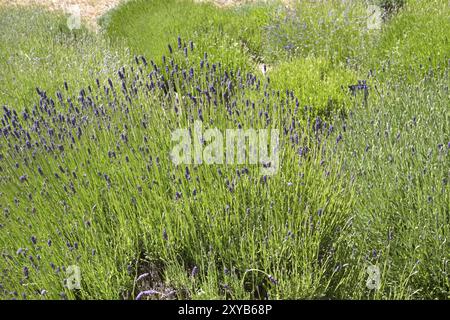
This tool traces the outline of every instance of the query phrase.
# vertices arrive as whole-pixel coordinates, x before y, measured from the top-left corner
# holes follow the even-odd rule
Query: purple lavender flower
[[[27,175],[21,175],[19,179],[21,183],[25,183],[23,182],[27,181]]]
[[[199,272],[199,270],[197,266],[194,266],[191,272],[191,277],[195,277]]]
[[[275,285],[279,284],[278,283],[278,281],[271,275],[268,276],[270,282]]]
[[[136,280],[136,282],[137,282],[150,275],[148,274],[150,273],[146,273],[142,274],[139,276],[138,277]]]
[[[25,278],[28,279],[29,275],[29,271],[28,267],[24,266],[26,267],[23,267],[23,273]]]
[[[157,294],[159,294],[159,292],[154,290],[146,290],[141,292],[137,295],[136,300],[140,300],[143,298],[141,297]]]

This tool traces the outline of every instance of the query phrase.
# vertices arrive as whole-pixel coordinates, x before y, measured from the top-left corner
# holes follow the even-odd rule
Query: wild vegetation
[[[359,1],[299,2],[286,8],[280,3],[258,3],[224,8],[183,0],[130,0],[101,18],[102,33],[96,35],[87,29],[69,30],[64,16],[34,8],[24,9],[0,8],[0,78],[1,121],[0,126],[0,299],[385,299],[449,299],[450,213],[450,81],[449,2],[441,0],[378,1],[384,13],[381,29],[367,29],[367,5]],[[201,121],[205,129],[279,129],[280,168],[274,175],[262,175],[258,164],[201,164],[174,165],[170,156],[173,130],[193,127],[194,121]],[[81,287],[72,291],[67,282],[69,266],[80,267]],[[372,285],[371,267],[379,268],[380,281]]]

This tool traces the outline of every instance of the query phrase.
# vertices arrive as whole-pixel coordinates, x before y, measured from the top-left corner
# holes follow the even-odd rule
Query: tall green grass
[[[136,53],[152,57],[158,62],[167,51],[167,45],[179,36],[194,41],[197,48],[196,53],[197,62],[201,61],[204,52],[208,52],[210,61],[218,61],[236,68],[252,68],[260,59],[264,38],[259,26],[266,24],[271,6],[264,5],[250,6],[250,5],[221,9],[211,3],[195,3],[194,1],[164,0],[146,1],[138,0],[125,3],[112,11],[102,19],[106,34],[117,41],[125,43]],[[181,45],[188,47],[188,42]]]
[[[450,49],[450,38],[448,32],[450,25],[450,4],[444,0],[431,0],[427,1],[407,0],[395,16],[388,20],[382,31],[377,37],[372,48],[369,52],[366,65],[370,68],[377,71],[388,70],[390,72],[380,72],[380,77],[386,75],[388,80],[391,75],[403,76],[403,80],[414,83],[418,78],[422,78],[427,72],[434,74],[443,72],[438,66],[448,61]]]
[[[36,87],[45,87],[48,92],[54,94],[57,87],[66,81],[72,89],[79,88],[93,82],[96,77],[102,77],[115,71],[120,67],[120,58],[124,57],[126,53],[123,49],[116,50],[109,45],[108,41],[84,29],[71,31],[67,26],[67,17],[47,12],[41,8],[29,9],[0,6],[0,62],[0,97],[1,103],[24,107],[32,102],[31,97],[34,97]]]

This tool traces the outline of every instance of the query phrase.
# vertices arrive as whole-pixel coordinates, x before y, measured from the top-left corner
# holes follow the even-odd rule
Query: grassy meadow
[[[250,3],[225,7],[185,0],[129,0],[99,18],[100,33],[83,26],[80,30],[69,30],[66,15],[34,7],[24,8],[0,7],[0,300],[19,299],[450,299],[450,291],[450,3],[445,0],[302,1]],[[194,121],[200,121],[205,129],[273,129],[279,132],[279,168],[274,175],[261,175],[261,164],[174,164],[170,155],[174,145],[171,134],[180,127],[194,129]],[[368,4],[377,4],[383,13],[380,29],[367,28]],[[67,280],[74,265],[81,271],[80,288],[72,289]],[[376,267],[378,279],[369,271]]]

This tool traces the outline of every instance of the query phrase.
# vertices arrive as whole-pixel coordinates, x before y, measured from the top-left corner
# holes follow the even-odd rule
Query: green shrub
[[[344,261],[355,267],[346,285],[340,288],[353,298],[369,297],[379,299],[448,299],[450,295],[450,272],[448,264],[450,253],[447,242],[450,236],[450,182],[450,96],[448,90],[449,79],[448,75],[422,78],[413,84],[403,81],[403,77],[392,76],[386,83],[378,84],[378,102],[371,101],[368,108],[354,108],[343,137],[346,153],[345,158],[346,166],[353,177],[357,194],[353,215],[354,231],[348,233],[348,252]],[[379,265],[381,272],[381,289],[370,292],[365,286],[367,277],[366,265]]]
[[[324,58],[319,58],[308,57],[306,58],[296,58],[291,61],[282,62],[269,72],[270,80],[274,87],[280,90],[284,90],[288,88],[293,90],[299,98],[302,104],[311,106],[320,113],[324,113],[328,114],[331,111],[341,109],[349,105],[349,92],[348,85],[354,84],[358,79],[355,72],[344,67],[334,65],[328,60]]]
[[[109,299],[134,298],[142,290],[154,289],[183,298],[202,299],[299,298],[450,299],[449,267],[450,137],[448,41],[448,9],[443,1],[410,1],[378,31],[366,32],[361,14],[365,12],[361,2],[354,1],[347,14],[356,26],[348,25],[347,19],[332,19],[346,12],[338,1],[296,4],[304,11],[287,10],[280,7],[248,6],[225,9],[183,1],[137,1],[125,4],[103,19],[106,32],[117,46],[84,30],[74,33],[66,29],[64,17],[40,11],[0,10],[0,105],[8,104],[1,109],[0,138],[0,299]],[[172,130],[189,127],[196,118],[202,120],[205,128],[280,128],[280,169],[274,176],[261,176],[260,167],[235,164],[175,166],[168,155],[173,147]],[[373,69],[367,104],[349,97],[348,88],[369,68]],[[64,267],[75,264],[82,269],[82,290],[72,291],[64,285]],[[244,72],[230,72],[230,68],[255,68],[255,62],[270,62],[267,78]],[[367,266],[379,266],[381,275],[379,290],[367,288]],[[314,118],[296,107],[296,96],[322,116]],[[185,59],[183,49],[176,48],[179,34],[183,45],[192,38],[195,46]],[[133,60],[122,46],[129,46],[134,53],[147,55]],[[198,63],[206,50],[209,64],[201,69]],[[160,64],[163,53],[175,64]],[[267,27],[275,25],[279,29],[271,35]],[[99,86],[86,88],[100,76]],[[172,43],[174,54],[168,54],[167,44]],[[63,80],[69,81],[69,90],[63,90]],[[336,112],[352,105],[351,112]],[[292,51],[282,48],[292,42]],[[55,90],[64,91],[58,100]],[[286,38],[276,39],[285,31]]]
[[[448,30],[450,30],[450,7],[447,1],[440,0],[428,1],[421,1],[411,0],[406,3],[403,9],[386,24],[378,38],[373,49],[369,51],[368,61],[371,68],[380,70],[384,69],[390,71],[387,73],[380,73],[389,77],[393,75],[408,74],[410,81],[416,81],[417,77],[421,78],[427,72],[432,68],[434,72],[440,72],[438,68],[447,63],[450,51],[450,36]],[[416,74],[407,71],[412,70],[416,70]]]
[[[366,29],[367,20],[366,15],[366,6],[361,2],[323,1],[324,2],[298,1],[287,7],[278,7],[276,11],[271,12],[270,21],[265,27],[267,39],[265,47],[265,54],[269,61],[275,61],[289,57],[303,57],[312,56],[325,57],[335,62],[345,62],[349,58],[359,57],[365,48],[369,35]]]
[[[116,51],[101,37],[90,32],[86,28],[72,31],[68,29],[66,16],[50,13],[42,9],[24,9],[0,7],[0,103],[25,106],[35,99],[36,93],[35,88],[40,87],[52,94],[66,80],[71,89],[76,88],[92,83],[97,76],[101,78],[119,68],[121,57],[125,56],[125,50]]]

